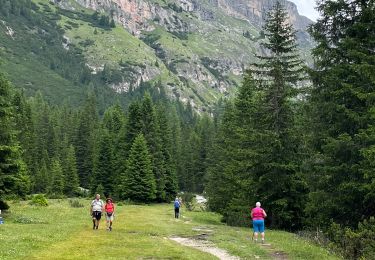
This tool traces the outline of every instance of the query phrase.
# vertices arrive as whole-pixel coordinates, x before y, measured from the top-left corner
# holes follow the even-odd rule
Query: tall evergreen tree
[[[134,141],[131,149],[129,157],[127,161],[127,166],[126,177],[123,181],[124,188],[121,190],[125,191],[125,197],[135,201],[144,202],[152,202],[156,197],[156,184],[154,175],[152,169],[152,163],[150,153],[149,154],[146,141],[142,134],[139,134]]]
[[[173,149],[172,150],[173,140],[172,131],[168,120],[166,116],[167,112],[166,108],[160,104],[158,111],[158,118],[160,129],[161,143],[162,147],[161,147],[163,155],[165,162],[165,187],[164,192],[165,190],[166,201],[171,201],[176,195],[178,191],[178,187],[176,171],[176,166],[175,162],[172,157]]]
[[[64,181],[64,193],[69,196],[73,196],[77,193],[79,185],[79,179],[77,169],[75,150],[73,145],[70,145],[67,149],[66,157],[65,157],[63,169],[64,173],[65,180]]]
[[[34,185],[34,192],[39,193],[46,193],[50,188],[51,183],[51,179],[49,173],[47,163],[45,158],[42,158],[39,164],[38,171],[34,177],[33,179]],[[43,152],[44,156],[46,156],[47,152],[45,151]]]
[[[327,219],[332,219],[341,224],[355,226],[363,219],[375,215],[375,195],[374,190],[375,176],[373,167],[375,138],[374,96],[375,82],[374,74],[375,68],[374,52],[375,28],[374,24],[375,14],[375,5],[373,0],[363,0],[343,1],[320,1],[318,7],[322,17],[311,28],[311,33],[317,44],[313,51],[315,66],[310,72],[313,83],[313,87],[310,100],[311,104],[311,121],[312,145],[314,153],[310,161],[308,174],[312,191],[310,195],[310,202],[307,208],[310,218],[314,217],[314,224],[327,225]],[[323,200],[325,207],[320,207]]]
[[[96,191],[98,186],[100,185],[103,187],[103,191],[106,196],[113,195],[114,193],[114,181],[115,179],[113,165],[114,161],[113,160],[113,149],[111,139],[107,129],[102,129],[100,134],[94,166],[93,180],[91,181],[92,185],[92,191]]]
[[[12,194],[20,181],[21,181],[20,176],[21,156],[19,147],[16,142],[13,121],[12,109],[13,109],[10,101],[12,100],[12,95],[10,83],[0,74],[0,146],[0,201],[4,200],[4,194]]]
[[[235,219],[242,218],[246,210],[243,205],[253,204],[260,199],[267,207],[272,227],[295,229],[301,227],[302,216],[306,186],[299,174],[298,154],[299,140],[295,130],[295,116],[293,110],[293,105],[297,100],[298,88],[296,83],[303,78],[302,71],[302,63],[296,51],[296,44],[295,31],[287,22],[287,13],[281,4],[277,2],[269,14],[265,24],[266,40],[263,45],[267,50],[268,55],[259,57],[259,62],[253,65],[247,74],[236,98],[233,115],[227,113],[225,124],[234,124],[227,130],[219,132],[219,138],[222,134],[227,148],[223,148],[231,159],[222,163],[223,178],[215,176],[212,172],[216,167],[211,167],[209,179],[215,181],[221,181],[226,178],[229,184],[228,195],[232,196],[230,200],[225,199],[227,207],[223,209],[220,205],[216,204],[217,198],[213,198],[213,206],[221,208],[228,221],[237,224],[243,222]],[[214,187],[215,183],[211,183],[208,187]],[[219,195],[215,191],[213,195]]]
[[[98,116],[96,106],[96,100],[94,95],[90,94],[80,115],[78,128],[77,131],[75,143],[76,151],[76,155],[77,167],[81,186],[87,189],[90,185],[90,181],[92,177],[93,166],[94,164],[95,150],[96,130],[98,127]]]
[[[49,192],[50,194],[61,195],[63,194],[64,190],[64,179],[63,170],[59,159],[58,158],[54,158],[52,161],[51,170],[52,179],[52,183],[51,188]]]
[[[148,145],[151,156],[153,168],[153,172],[155,176],[156,181],[157,197],[156,197],[158,201],[164,201],[166,197],[165,190],[165,178],[166,170],[165,159],[162,150],[160,127],[158,122],[155,108],[149,93],[146,93],[143,99],[141,104],[142,132],[145,138]]]

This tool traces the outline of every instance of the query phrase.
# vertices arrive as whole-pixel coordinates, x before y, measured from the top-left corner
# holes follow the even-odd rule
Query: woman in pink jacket
[[[253,225],[254,235],[255,242],[257,242],[258,236],[259,231],[261,234],[262,243],[264,243],[264,239],[265,235],[264,231],[265,231],[264,219],[267,215],[264,209],[261,208],[261,204],[262,203],[258,202],[256,203],[256,207],[251,210],[251,216],[253,221]]]

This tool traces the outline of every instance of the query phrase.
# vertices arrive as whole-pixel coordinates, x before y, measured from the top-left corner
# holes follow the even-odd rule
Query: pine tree
[[[14,191],[18,184],[22,180],[20,179],[21,163],[22,161],[19,147],[15,139],[15,134],[14,130],[11,100],[12,100],[12,90],[9,82],[0,74],[0,146],[0,202],[4,200],[4,194],[14,194]]]
[[[35,176],[33,182],[34,180],[34,192],[39,193],[46,193],[49,189],[50,191],[51,183],[50,177],[46,161],[46,159],[42,158],[41,162],[39,164],[38,171]],[[46,157],[47,152],[45,150],[44,154]]]
[[[92,177],[93,165],[94,165],[96,130],[98,127],[98,118],[96,106],[96,101],[95,97],[92,93],[86,101],[84,108],[80,115],[77,131],[75,143],[76,155],[77,168],[79,176],[80,182],[81,187],[88,188],[90,185],[90,181]]]
[[[153,168],[153,172],[156,180],[157,198],[158,201],[165,201],[166,196],[165,191],[165,176],[166,172],[165,159],[162,150],[160,127],[158,123],[156,112],[153,102],[149,93],[146,93],[142,101],[141,106],[142,132],[145,138],[148,145],[151,156]]]
[[[209,199],[208,201],[209,207],[213,211],[218,212],[224,215],[228,215],[229,206],[232,199],[238,191],[238,185],[242,182],[248,181],[245,179],[241,179],[237,176],[238,170],[239,160],[238,156],[241,155],[238,148],[239,144],[239,140],[237,132],[236,112],[234,104],[228,103],[225,107],[225,111],[220,123],[217,135],[216,134],[213,146],[209,153],[209,165],[207,171],[207,182],[205,190]],[[247,189],[250,189],[250,184]]]
[[[93,180],[91,181],[92,185],[92,191],[96,190],[96,187],[100,185],[103,187],[103,191],[106,196],[113,195],[114,191],[114,177],[115,179],[113,165],[114,161],[113,160],[113,150],[110,135],[106,129],[102,129],[98,144],[96,158],[95,157]]]
[[[287,22],[287,14],[280,2],[276,4],[269,14],[265,24],[266,42],[262,44],[268,51],[268,56],[259,56],[259,63],[253,64],[252,68],[247,72],[234,104],[233,112],[227,113],[221,129],[218,135],[219,139],[214,148],[219,150],[223,155],[219,155],[217,166],[209,166],[209,192],[213,194],[211,205],[223,213],[228,223],[244,225],[243,217],[247,211],[245,205],[251,205],[258,201],[262,201],[267,208],[272,226],[281,228],[296,229],[302,226],[302,215],[305,199],[306,185],[299,175],[298,152],[299,140],[295,130],[295,115],[293,111],[294,102],[297,102],[298,82],[303,78],[301,62],[296,51],[295,33],[293,29]],[[212,189],[227,182],[228,187],[219,189],[222,195]],[[215,171],[222,171],[223,176],[219,176]],[[224,199],[221,206],[219,199]],[[212,154],[217,155],[217,151]]]
[[[128,114],[128,119],[126,123],[126,127],[121,131],[120,135],[122,135],[124,141],[122,142],[127,144],[124,150],[129,151],[130,151],[132,145],[135,139],[141,132],[143,127],[142,120],[141,108],[139,103],[138,101],[134,101],[129,105]]]
[[[115,183],[121,179],[121,174],[125,173],[125,165],[127,157],[128,150],[127,150],[127,144],[125,138],[126,133],[125,126],[125,115],[122,109],[119,105],[116,105],[111,107],[106,110],[104,115],[103,122],[104,127],[108,130],[110,141],[113,151],[113,155],[112,162],[113,172],[111,176],[111,181]],[[111,188],[115,190],[114,183]]]
[[[149,153],[146,141],[142,134],[141,134],[136,137],[132,146],[127,164],[126,178],[123,183],[125,193],[125,197],[130,199],[134,201],[145,202],[152,202],[156,197],[156,184],[154,175],[152,169],[152,164],[151,157]]]
[[[312,190],[307,211],[314,225],[327,225],[326,219],[332,219],[340,224],[354,226],[364,218],[375,215],[375,196],[374,190],[375,176],[373,171],[375,136],[374,98],[375,78],[374,46],[375,32],[374,22],[375,16],[375,6],[373,1],[368,0],[356,1],[320,1],[318,7],[322,17],[311,28],[311,33],[317,44],[313,51],[315,66],[310,72],[313,83],[310,101],[311,105],[311,112],[308,116],[312,118],[309,131],[312,135],[311,145],[314,151],[308,164],[310,185]],[[323,200],[325,207],[320,207]]]
[[[77,169],[76,159],[74,146],[70,145],[68,149],[67,148],[66,158],[63,169],[64,171],[64,178],[65,176],[64,185],[64,193],[69,196],[73,196],[77,193],[79,185],[79,179]]]
[[[52,160],[51,170],[52,180],[51,190],[49,192],[50,194],[61,195],[63,194],[64,190],[64,179],[63,170],[59,159],[57,158],[56,158]]]
[[[165,160],[165,189],[164,189],[166,197],[166,201],[171,201],[176,196],[178,189],[175,160],[173,160],[172,155],[173,150],[172,147],[173,140],[172,131],[166,116],[167,112],[166,108],[164,106],[160,106],[158,110],[158,119],[160,128],[160,132],[163,156]]]

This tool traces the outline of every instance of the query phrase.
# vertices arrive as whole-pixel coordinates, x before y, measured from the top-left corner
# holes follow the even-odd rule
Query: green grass
[[[93,231],[88,209],[89,201],[85,200],[79,201],[88,207],[84,208],[74,208],[70,206],[68,200],[49,200],[49,207],[40,207],[32,206],[27,202],[10,203],[11,207],[10,212],[5,215],[5,224],[0,226],[0,253],[1,259],[88,259],[98,257],[102,259],[217,259],[211,255],[192,248],[182,246],[170,240],[170,236],[192,237],[203,232],[192,230],[198,227],[212,230],[212,234],[207,238],[219,247],[228,250],[231,254],[239,256],[244,259],[252,259],[256,256],[262,259],[271,259],[270,252],[263,247],[250,241],[251,231],[246,228],[229,227],[220,223],[220,215],[207,212],[188,212],[182,208],[183,219],[177,220],[173,219],[172,205],[131,205],[119,206],[116,215],[113,232],[107,232],[103,223],[98,231]],[[339,259],[325,250],[300,239],[293,234],[277,231],[267,231],[267,242],[271,243],[274,250],[282,251],[288,254],[289,259]]]

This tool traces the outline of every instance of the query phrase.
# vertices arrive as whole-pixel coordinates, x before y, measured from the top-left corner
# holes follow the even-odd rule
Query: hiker
[[[93,229],[98,229],[102,213],[104,210],[104,203],[101,199],[100,201],[100,195],[98,194],[96,194],[96,196],[94,200],[92,201],[90,209],[90,215],[92,216],[93,224]]]
[[[107,197],[105,207],[106,216],[107,230],[112,231],[112,225],[114,217],[115,206],[112,199]]]
[[[177,196],[174,202],[174,206],[175,218],[178,219],[179,217],[180,206],[181,206],[179,199],[178,200]]]
[[[264,219],[267,215],[264,209],[261,208],[261,204],[260,202],[256,202],[256,207],[251,210],[251,214],[253,226],[253,230],[254,232],[253,237],[256,243],[257,241],[259,231],[261,234],[261,238],[263,244],[265,235],[264,231],[265,231]]]

